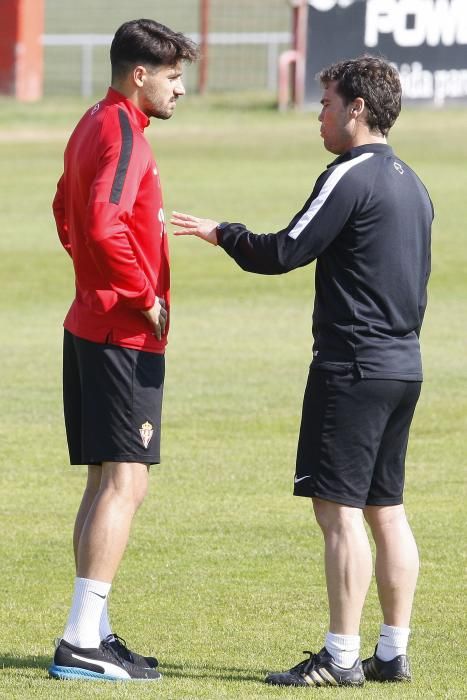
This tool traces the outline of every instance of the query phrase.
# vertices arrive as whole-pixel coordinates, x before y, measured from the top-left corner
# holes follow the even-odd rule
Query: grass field
[[[297,429],[311,346],[312,266],[282,277],[264,278],[243,273],[222,252],[193,239],[172,239],[173,279],[173,318],[168,356],[163,435],[163,464],[152,472],[150,494],[137,517],[130,545],[112,592],[111,613],[114,628],[136,649],[158,655],[165,678],[160,685],[60,683],[49,680],[45,671],[53,652],[53,638],[62,633],[72,591],[71,529],[84,480],[84,469],[68,467],[61,413],[61,323],[72,297],[73,280],[69,261],[57,241],[50,208],[66,138],[85,105],[77,101],[51,101],[23,107],[4,99],[0,104],[2,223],[0,266],[1,465],[0,470],[0,699],[162,698],[166,700],[292,698],[315,692],[266,687],[261,682],[264,674],[299,662],[302,649],[319,649],[327,626],[321,540],[306,501],[291,496]],[[426,380],[413,428],[408,458],[406,503],[421,552],[422,566],[413,619],[411,649],[415,680],[408,688],[367,684],[363,690],[320,689],[319,698],[462,698],[467,697],[465,655],[465,515],[466,361],[465,328],[467,249],[465,229],[467,180],[466,110],[403,112],[391,140],[400,157],[412,164],[429,187],[436,207],[429,307],[422,336]],[[301,205],[330,156],[322,148],[315,114],[278,115],[264,99],[248,110],[243,96],[219,97],[207,103],[188,97],[170,123],[154,123],[149,131],[163,177],[167,213],[174,208],[216,218],[243,221],[256,231],[278,230]],[[363,654],[372,653],[380,620],[375,585],[371,585],[362,626]]]

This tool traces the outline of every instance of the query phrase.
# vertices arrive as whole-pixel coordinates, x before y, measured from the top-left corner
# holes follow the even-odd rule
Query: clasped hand
[[[158,297],[156,297],[155,302],[152,308],[147,310],[142,311],[143,315],[147,318],[153,329],[153,333],[159,341],[161,339],[163,334],[164,335],[167,322],[168,314],[166,307],[165,300]]]

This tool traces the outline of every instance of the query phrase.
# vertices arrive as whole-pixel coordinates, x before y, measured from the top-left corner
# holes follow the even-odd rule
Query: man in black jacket
[[[330,613],[329,630],[322,650],[286,672],[270,674],[266,679],[269,684],[304,686],[335,685],[362,685],[364,678],[381,681],[411,680],[407,653],[411,610],[418,572],[418,552],[403,506],[405,459],[410,425],[420,392],[422,377],[419,336],[426,304],[426,290],[430,269],[430,243],[433,207],[425,187],[413,171],[393,153],[385,138],[401,110],[401,86],[396,70],[383,59],[365,56],[335,64],[320,72],[322,87],[321,134],[326,149],[338,156],[317,181],[307,202],[286,227],[276,234],[253,235],[243,224],[213,221],[175,212],[172,219],[180,234],[194,235],[222,248],[246,271],[264,274],[281,274],[316,260],[316,291],[313,318],[313,357],[304,399],[293,494],[312,498],[315,516],[324,536],[326,580]],[[372,558],[363,518],[369,523],[376,546],[376,578],[384,620],[375,653],[369,660],[360,661],[359,621],[372,574]]]

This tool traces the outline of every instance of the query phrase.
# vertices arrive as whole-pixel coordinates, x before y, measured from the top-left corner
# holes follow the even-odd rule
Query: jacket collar
[[[350,160],[364,153],[374,153],[384,155],[393,155],[393,148],[387,144],[381,143],[370,143],[352,148],[340,155],[331,163],[327,166],[328,168]]]
[[[109,87],[106,97],[106,102],[110,104],[119,104],[128,114],[131,120],[143,131],[150,123],[149,118],[137,107],[121,93],[117,91],[113,88]]]

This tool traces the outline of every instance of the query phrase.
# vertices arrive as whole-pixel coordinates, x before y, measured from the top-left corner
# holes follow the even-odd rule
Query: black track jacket
[[[385,144],[366,144],[352,149],[340,156],[320,175],[308,200],[287,226],[276,234],[254,234],[238,223],[222,223],[218,230],[218,242],[243,270],[263,274],[280,274],[308,264],[316,259],[315,284],[316,291],[313,318],[313,366],[317,369],[338,369],[354,366],[361,377],[422,381],[419,335],[427,300],[426,290],[430,269],[430,244],[433,207],[426,189],[418,177],[405,163],[395,156],[391,147]]]

